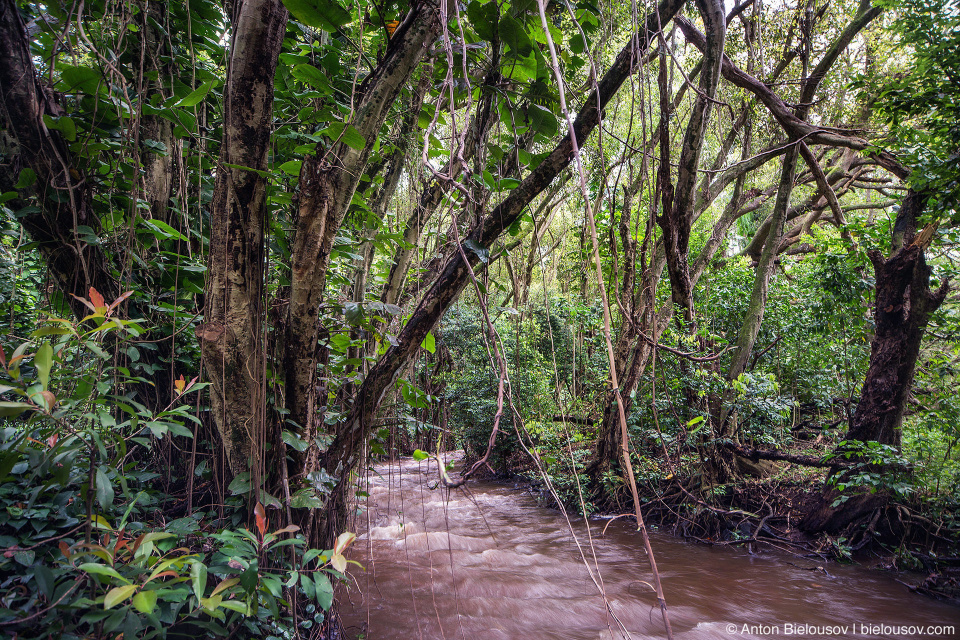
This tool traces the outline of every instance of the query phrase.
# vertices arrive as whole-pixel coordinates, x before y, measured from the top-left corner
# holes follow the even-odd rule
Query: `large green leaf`
[[[333,599],[333,589],[328,576],[322,572],[316,572],[314,575],[315,591],[316,599],[321,608],[325,611],[330,609]]]
[[[91,95],[96,94],[100,88],[105,86],[105,82],[100,71],[90,67],[67,65],[58,65],[61,79],[57,86],[58,90],[68,93],[83,92]]]
[[[483,4],[475,0],[467,6],[467,14],[475,31],[479,37],[488,41],[492,41],[494,37],[494,27],[498,23],[499,15],[498,6],[496,2],[490,1]]]
[[[558,118],[548,109],[539,105],[532,104],[528,106],[527,114],[529,119],[534,130],[550,139],[558,134]]]
[[[421,345],[424,349],[431,353],[435,353],[436,348],[435,343],[435,339],[432,333],[428,332],[426,336]]]
[[[199,599],[204,597],[208,571],[206,565],[201,562],[195,562],[191,564],[190,572],[192,587],[197,598]]]
[[[13,417],[27,410],[36,408],[34,405],[22,402],[6,401],[2,401],[0,404],[0,417]]]
[[[334,141],[341,141],[348,146],[357,150],[361,150],[366,146],[366,141],[364,138],[354,126],[345,124],[341,122],[334,122],[321,132]]]
[[[121,576],[116,570],[109,566],[96,563],[86,563],[79,565],[78,569],[90,574],[106,576],[117,579],[128,584],[130,582]]]
[[[177,102],[175,106],[184,107],[190,107],[195,106],[200,103],[213,88],[216,84],[218,80],[210,80],[199,87]]]
[[[316,67],[309,64],[298,64],[290,70],[294,78],[324,93],[329,93],[331,90],[331,86],[326,74]]]
[[[142,613],[148,614],[153,612],[155,610],[158,597],[157,591],[153,590],[146,590],[138,593],[133,597],[132,603],[135,608]]]
[[[37,374],[42,386],[43,390],[48,390],[50,374],[53,357],[53,349],[51,345],[45,341],[38,350],[34,358],[34,364],[37,369]]]
[[[294,19],[311,27],[332,32],[352,21],[352,15],[334,0],[283,0],[283,4],[287,7]]]
[[[98,502],[105,510],[112,506],[115,496],[115,492],[110,481],[106,475],[103,469],[98,467],[96,471],[96,497]]]
[[[517,20],[510,16],[505,16],[501,19],[499,27],[501,38],[509,47],[515,53],[523,57],[529,56],[532,51],[532,45],[528,35],[523,25]]]

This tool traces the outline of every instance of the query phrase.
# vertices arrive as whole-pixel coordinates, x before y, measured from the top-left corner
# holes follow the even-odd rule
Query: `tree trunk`
[[[395,304],[400,303],[406,277],[424,229],[449,191],[452,182],[434,177],[423,190],[403,229],[403,242],[397,248],[390,271],[381,296],[382,303]],[[465,163],[471,161],[478,148],[484,144],[493,122],[492,111],[492,103],[495,92],[495,86],[500,76],[500,70],[496,64],[499,59],[495,52],[494,64],[488,72],[481,88],[483,93],[477,109],[469,124],[462,152],[444,166],[439,173],[448,176],[458,176],[462,173]]]
[[[140,117],[140,130],[139,135],[144,173],[145,196],[150,206],[151,216],[179,229],[183,226],[171,218],[169,203],[173,181],[174,136],[172,122],[157,115],[145,115]],[[162,25],[166,23],[166,5],[145,0],[140,0],[139,27],[144,37],[137,69],[142,85],[137,92],[141,106],[150,103],[151,95],[160,94],[163,99],[168,98],[162,92],[165,79],[172,74],[172,69],[160,62],[170,57],[168,44],[154,23]],[[147,140],[164,146],[162,151],[145,144]]]
[[[928,196],[911,190],[905,197],[894,228],[894,253],[885,260],[876,250],[869,253],[876,275],[874,312],[875,332],[871,347],[871,358],[860,398],[845,439],[866,442],[873,441],[899,448],[900,444],[902,419],[911,388],[924,330],[932,313],[940,306],[950,289],[945,279],[937,291],[931,291],[929,284],[931,269],[926,263],[924,253],[934,233],[932,226],[916,234],[916,221],[927,204]],[[872,493],[867,488],[855,487],[843,494],[827,486],[818,504],[809,512],[801,523],[801,528],[811,532],[837,532],[886,503],[888,496],[881,492]],[[834,507],[834,502],[842,496],[847,499]],[[840,472],[841,482],[845,474]]]
[[[753,287],[750,300],[738,336],[727,380],[734,380],[745,371],[762,323],[768,294],[769,283],[773,273],[782,238],[798,163],[799,152],[796,144],[788,150],[783,159],[777,195],[761,256],[756,268]],[[721,417],[721,436],[735,436],[726,426],[726,418]]]
[[[263,372],[264,234],[267,178],[265,174],[272,123],[274,75],[287,23],[288,12],[280,0],[242,0],[235,4],[234,25],[224,98],[224,131],[211,211],[210,252],[203,325],[197,328],[206,370],[211,384],[211,412],[223,442],[230,469],[235,474],[248,470],[248,458],[259,456],[263,425]]]
[[[89,288],[96,288],[108,302],[114,300],[120,292],[101,246],[85,243],[75,232],[80,224],[96,230],[100,228],[99,221],[92,211],[89,182],[74,168],[68,147],[59,132],[50,129],[43,123],[43,116],[59,117],[64,113],[37,78],[29,48],[26,31],[15,2],[11,0],[0,0],[0,92],[7,129],[14,134],[23,164],[33,170],[38,178],[33,188],[42,208],[22,215],[20,223],[35,242],[59,291],[64,294],[65,300],[78,318],[86,316],[89,310],[69,294],[87,298]]]
[[[290,297],[286,317],[282,368],[285,373],[286,404],[291,418],[305,429],[305,439],[311,442],[315,431],[316,378],[319,325],[319,306],[322,298],[334,240],[355,192],[381,127],[400,91],[440,30],[439,9],[431,3],[421,2],[414,5],[407,17],[394,33],[385,57],[362,83],[355,101],[357,107],[350,124],[366,142],[362,149],[355,149],[343,142],[337,143],[322,156],[313,153],[302,162],[300,177],[300,197],[295,235],[292,245]]]
[[[693,329],[694,315],[693,289],[688,262],[689,242],[694,216],[695,191],[706,130],[720,78],[720,71],[725,42],[726,24],[723,4],[718,0],[697,0],[696,5],[706,28],[706,41],[697,97],[692,109],[682,143],[675,193],[671,193],[669,174],[669,148],[662,148],[669,141],[665,131],[669,126],[669,113],[661,109],[661,185],[664,191],[662,211],[658,221],[662,229],[673,302],[682,309],[684,322],[689,329]],[[661,55],[661,68],[667,59]],[[661,94],[666,93],[666,87],[661,86]],[[661,104],[666,101],[662,95]]]

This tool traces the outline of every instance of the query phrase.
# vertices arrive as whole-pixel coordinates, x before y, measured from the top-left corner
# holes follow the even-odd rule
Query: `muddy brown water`
[[[350,553],[366,570],[353,569],[354,585],[342,595],[343,619],[351,638],[374,640],[609,640],[623,638],[664,638],[662,619],[648,583],[652,580],[639,536],[628,521],[590,520],[590,537],[585,523],[571,515],[573,532],[561,512],[539,506],[534,497],[507,484],[470,483],[469,491],[436,489],[436,464],[406,460],[398,464],[380,466],[371,477],[358,528],[364,528]],[[785,638],[960,638],[960,608],[912,594],[890,574],[855,566],[830,564],[768,551],[754,555],[739,547],[710,547],[686,542],[670,536],[653,534],[652,543],[662,578],[674,635],[678,640]],[[789,563],[807,567],[823,566],[825,571],[808,571]]]

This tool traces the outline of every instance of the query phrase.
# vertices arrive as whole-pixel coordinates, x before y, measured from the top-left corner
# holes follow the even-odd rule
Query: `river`
[[[507,484],[471,482],[465,490],[430,489],[437,484],[436,464],[405,459],[400,464],[380,465],[370,475],[358,525],[362,533],[350,556],[366,568],[352,570],[354,582],[341,596],[343,621],[351,638],[370,640],[610,640],[624,638],[664,638],[663,624],[650,583],[650,573],[640,539],[628,520],[590,520],[589,535],[584,520],[572,517],[576,541],[562,512],[539,506],[534,497]],[[960,608],[912,594],[889,574],[852,565],[833,564],[773,551],[751,554],[741,547],[696,545],[667,535],[652,534],[652,543],[660,571],[673,630],[677,640],[787,638],[960,638]]]

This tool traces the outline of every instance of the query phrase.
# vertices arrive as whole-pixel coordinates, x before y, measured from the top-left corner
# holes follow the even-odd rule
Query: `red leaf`
[[[89,298],[95,309],[107,308],[103,297],[95,288],[91,286],[89,290]]]
[[[115,310],[121,303],[133,294],[132,290],[124,293],[119,296],[114,302],[109,305],[108,311],[111,312]]]
[[[96,314],[98,310],[85,298],[77,296],[71,293],[70,295],[83,304]]]
[[[255,507],[254,512],[255,513],[256,525],[262,539],[266,531],[267,523],[263,506],[258,502]]]

